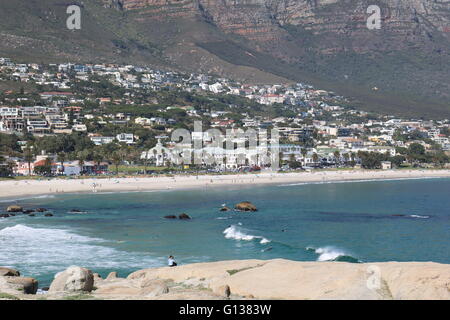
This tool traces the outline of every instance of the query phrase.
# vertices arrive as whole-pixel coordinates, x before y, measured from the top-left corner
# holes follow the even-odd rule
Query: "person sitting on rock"
[[[169,267],[173,267],[178,265],[177,264],[175,261],[173,256],[171,255],[170,257],[169,255],[168,262]]]

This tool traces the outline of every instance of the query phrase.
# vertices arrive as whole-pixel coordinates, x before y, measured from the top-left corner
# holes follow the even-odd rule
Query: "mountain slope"
[[[409,115],[441,118],[450,116],[450,2],[442,0],[134,0],[92,0],[82,2],[82,30],[70,31],[65,27],[66,6],[75,2],[64,0],[10,0],[0,5],[0,55],[17,56],[21,59],[103,61],[134,62],[187,71],[202,71],[254,82],[304,81],[354,98],[354,105],[370,110]],[[370,30],[366,27],[367,7],[374,4],[380,5],[382,16],[382,29]]]

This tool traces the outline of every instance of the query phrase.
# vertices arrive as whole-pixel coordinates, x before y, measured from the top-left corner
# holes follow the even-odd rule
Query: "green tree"
[[[24,151],[24,160],[27,162],[28,166],[28,175],[31,176],[31,162],[33,161],[34,157],[31,147],[27,146]]]
[[[98,170],[102,161],[104,161],[105,157],[102,151],[100,150],[96,150],[93,155],[92,158],[94,162],[96,165],[97,170]]]
[[[83,167],[87,158],[87,156],[85,152],[83,151],[81,151],[76,154],[76,159],[80,168],[80,173],[83,174]]]
[[[61,165],[61,173],[64,173],[64,163],[67,157],[66,153],[65,152],[61,152],[57,154],[57,161],[59,161]]]
[[[113,152],[111,156],[111,160],[115,167],[116,174],[117,176],[119,172],[118,167],[122,162],[122,154],[121,154],[117,151],[115,152]]]
[[[337,149],[335,152],[334,150],[333,156],[334,154],[335,161],[336,163],[340,163],[340,153]]]
[[[406,160],[405,156],[401,155],[395,155],[397,156],[390,157],[389,160],[394,166],[398,167]]]
[[[313,153],[312,158],[313,162],[316,163],[318,162],[319,158],[320,157],[316,154],[318,153]]]

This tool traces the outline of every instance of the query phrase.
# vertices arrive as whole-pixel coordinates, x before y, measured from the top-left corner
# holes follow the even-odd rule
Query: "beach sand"
[[[29,180],[14,180],[0,181],[0,198],[6,198],[63,193],[110,192],[174,190],[200,188],[206,188],[232,186],[274,184],[278,185],[304,183],[323,183],[336,181],[355,181],[401,179],[412,179],[429,178],[450,177],[450,170],[351,170],[339,171],[320,171],[285,173],[266,172],[247,174],[223,175],[195,175],[187,176],[183,175],[150,177],[116,178],[53,179]]]

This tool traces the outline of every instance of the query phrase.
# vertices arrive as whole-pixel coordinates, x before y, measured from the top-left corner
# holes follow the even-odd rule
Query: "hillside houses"
[[[191,128],[194,120],[202,121],[206,129],[233,130],[277,130],[280,138],[279,144],[284,162],[296,161],[312,166],[345,164],[352,155],[366,153],[378,153],[392,157],[404,153],[411,145],[418,144],[423,146],[426,152],[450,154],[449,119],[433,120],[411,119],[376,114],[349,108],[346,98],[304,83],[286,84],[249,84],[203,74],[182,74],[172,71],[159,70],[151,67],[102,63],[85,64],[68,62],[56,64],[16,63],[10,58],[0,58],[0,81],[16,82],[20,89],[0,91],[0,133],[40,137],[76,134],[84,137],[96,147],[103,147],[113,143],[141,149],[155,143],[156,136],[169,134],[178,128]],[[171,143],[167,142],[162,147],[169,147]],[[29,85],[34,87],[34,91],[27,89]]]

